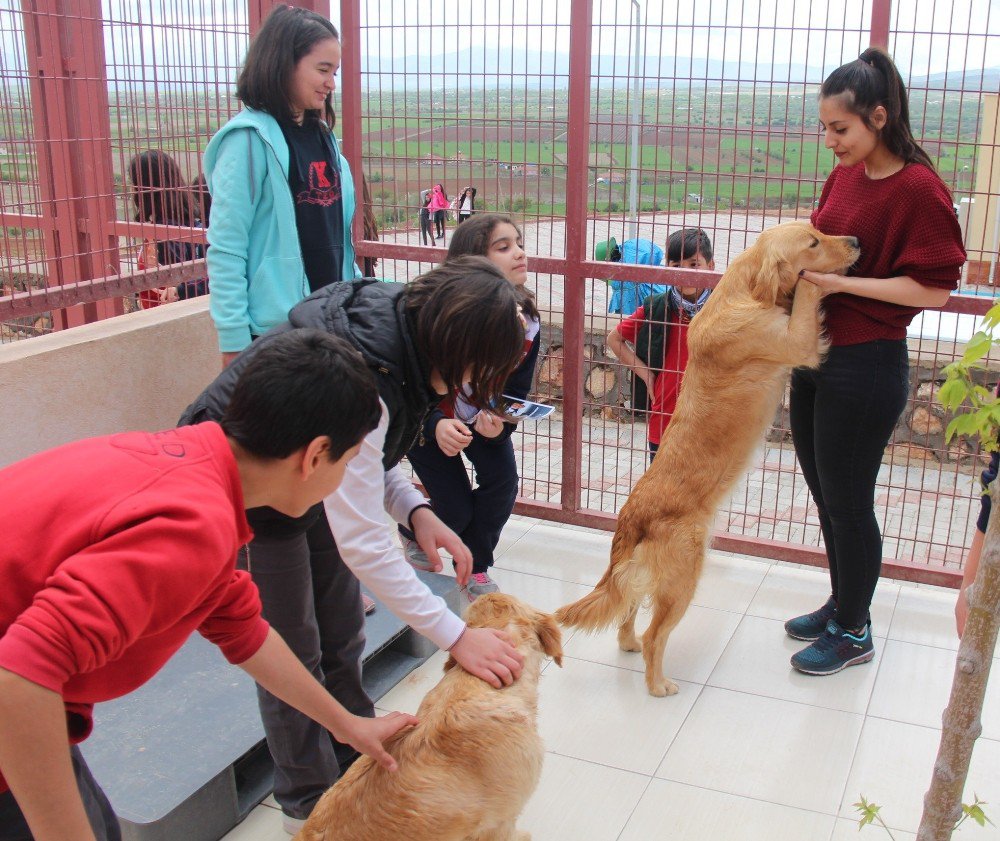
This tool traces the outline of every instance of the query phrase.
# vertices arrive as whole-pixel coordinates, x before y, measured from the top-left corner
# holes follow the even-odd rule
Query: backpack
[[[630,315],[637,310],[641,302],[651,295],[663,293],[667,288],[666,284],[639,283],[620,281],[610,281],[612,295],[607,312]],[[650,240],[638,238],[622,242],[620,248],[622,264],[661,266],[665,255],[663,250]]]

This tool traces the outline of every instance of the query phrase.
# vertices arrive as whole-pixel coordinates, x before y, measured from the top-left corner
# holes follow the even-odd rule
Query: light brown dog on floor
[[[538,683],[543,659],[548,655],[561,666],[561,632],[552,615],[542,613],[509,595],[497,593],[479,597],[469,606],[465,618],[468,626],[504,629],[525,658],[522,674],[512,685],[499,690],[466,672],[449,657],[442,680],[427,694],[416,713],[421,724],[398,735],[385,746],[398,762],[398,771],[391,773],[363,755],[320,800],[295,841],[529,841],[529,834],[515,830],[516,819],[536,787],[545,751],[537,730]]]
[[[555,613],[560,623],[593,631],[619,622],[618,643],[623,650],[644,652],[646,684],[652,696],[675,694],[678,687],[663,675],[663,658],[668,636],[687,610],[700,575],[716,511],[743,473],[773,418],[792,367],[818,367],[826,348],[822,335],[821,294],[817,286],[799,279],[799,271],[834,272],[850,266],[859,255],[855,237],[827,237],[805,222],[789,222],[763,232],[757,242],[733,261],[699,314],[692,320],[688,335],[689,360],[675,410],[650,469],[640,479],[619,514],[609,567],[592,593]],[[637,609],[646,598],[651,602],[653,617],[640,645],[634,632]]]

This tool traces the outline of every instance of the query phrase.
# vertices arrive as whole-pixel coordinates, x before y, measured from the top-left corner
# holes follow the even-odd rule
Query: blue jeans
[[[78,747],[74,745],[70,749],[73,768],[79,790],[89,821],[98,841],[120,841],[121,835],[119,822],[106,796],[92,775]],[[0,794],[0,841],[29,841],[33,838],[18,804],[9,790]]]
[[[908,353],[905,340],[880,340],[866,343],[832,348],[819,370],[796,369],[791,380],[790,421],[793,443],[806,481],[816,504],[829,564],[833,597],[837,603],[837,621],[845,628],[859,628],[868,621],[870,605],[880,572],[882,553],[882,538],[874,511],[874,488],[884,452],[909,396]]]

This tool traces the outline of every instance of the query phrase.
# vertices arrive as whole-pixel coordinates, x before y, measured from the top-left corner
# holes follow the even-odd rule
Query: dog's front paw
[[[657,697],[664,697],[677,694],[678,690],[678,686],[667,678],[661,678],[656,680],[652,680],[647,679],[647,687],[650,695]]]

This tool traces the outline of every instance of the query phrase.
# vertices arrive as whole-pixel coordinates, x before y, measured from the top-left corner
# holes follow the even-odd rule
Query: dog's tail
[[[630,519],[623,508],[612,544],[610,563],[604,574],[592,592],[578,601],[560,608],[554,616],[564,626],[581,628],[590,631],[600,630],[622,620],[644,591],[638,576],[641,563],[633,556],[641,538],[630,525]]]

